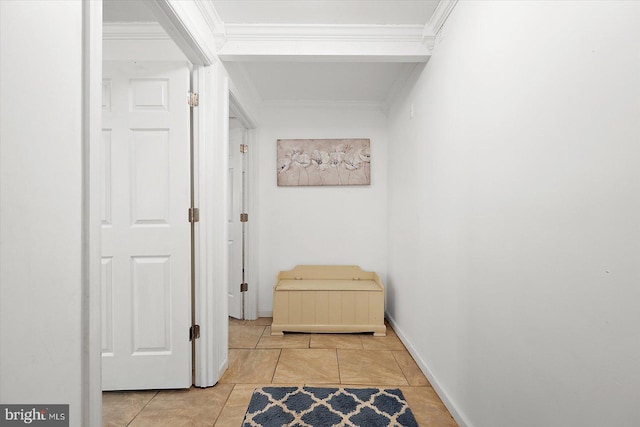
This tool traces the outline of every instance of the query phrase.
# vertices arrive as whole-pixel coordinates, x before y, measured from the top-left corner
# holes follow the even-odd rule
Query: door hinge
[[[246,292],[248,289],[248,283],[244,282],[240,284],[240,291],[242,292]]]
[[[196,339],[200,338],[200,326],[196,324],[194,325],[192,325],[189,330],[189,341],[192,341]]]
[[[245,223],[243,222],[248,222],[248,213],[241,213],[240,216],[240,222]]]
[[[188,213],[188,219],[190,223],[191,223],[199,222],[199,208],[189,208]]]
[[[248,153],[248,145],[246,144],[240,144],[240,152],[243,153]]]
[[[199,104],[199,94],[194,92],[190,92],[189,94],[188,101],[188,105],[191,107],[197,107]]]

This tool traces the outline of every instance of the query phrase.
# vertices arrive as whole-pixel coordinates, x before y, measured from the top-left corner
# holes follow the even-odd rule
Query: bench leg
[[[386,325],[381,325],[383,326],[377,327],[374,330],[374,337],[381,337],[386,336]]]

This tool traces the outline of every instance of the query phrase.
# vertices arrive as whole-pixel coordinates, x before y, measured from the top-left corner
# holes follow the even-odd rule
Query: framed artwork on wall
[[[277,180],[278,186],[332,186],[355,185],[370,185],[371,179],[371,170],[370,139],[277,139]]]

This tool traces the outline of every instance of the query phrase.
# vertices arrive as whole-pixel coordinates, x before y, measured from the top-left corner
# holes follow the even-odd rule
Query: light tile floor
[[[201,426],[214,427],[240,427],[253,390],[257,387],[269,385],[353,386],[392,387],[401,389],[420,426],[449,427],[457,425],[417,365],[388,324],[386,337],[374,337],[370,334],[288,334],[278,337],[270,336],[271,318],[261,318],[254,321],[229,320],[229,367],[216,386],[203,389],[119,392],[103,392],[103,426],[116,427],[126,426],[139,427],[149,426],[160,427]]]

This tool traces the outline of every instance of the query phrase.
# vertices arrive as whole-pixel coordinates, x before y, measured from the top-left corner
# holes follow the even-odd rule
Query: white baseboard
[[[259,311],[258,314],[259,317],[273,317],[273,312],[271,311]]]
[[[440,384],[419,354],[411,342],[406,336],[391,316],[385,315],[386,318],[398,337],[403,343],[424,374],[427,378],[436,393],[440,398],[454,419],[460,427],[472,427],[472,425],[460,411],[456,407]]]

